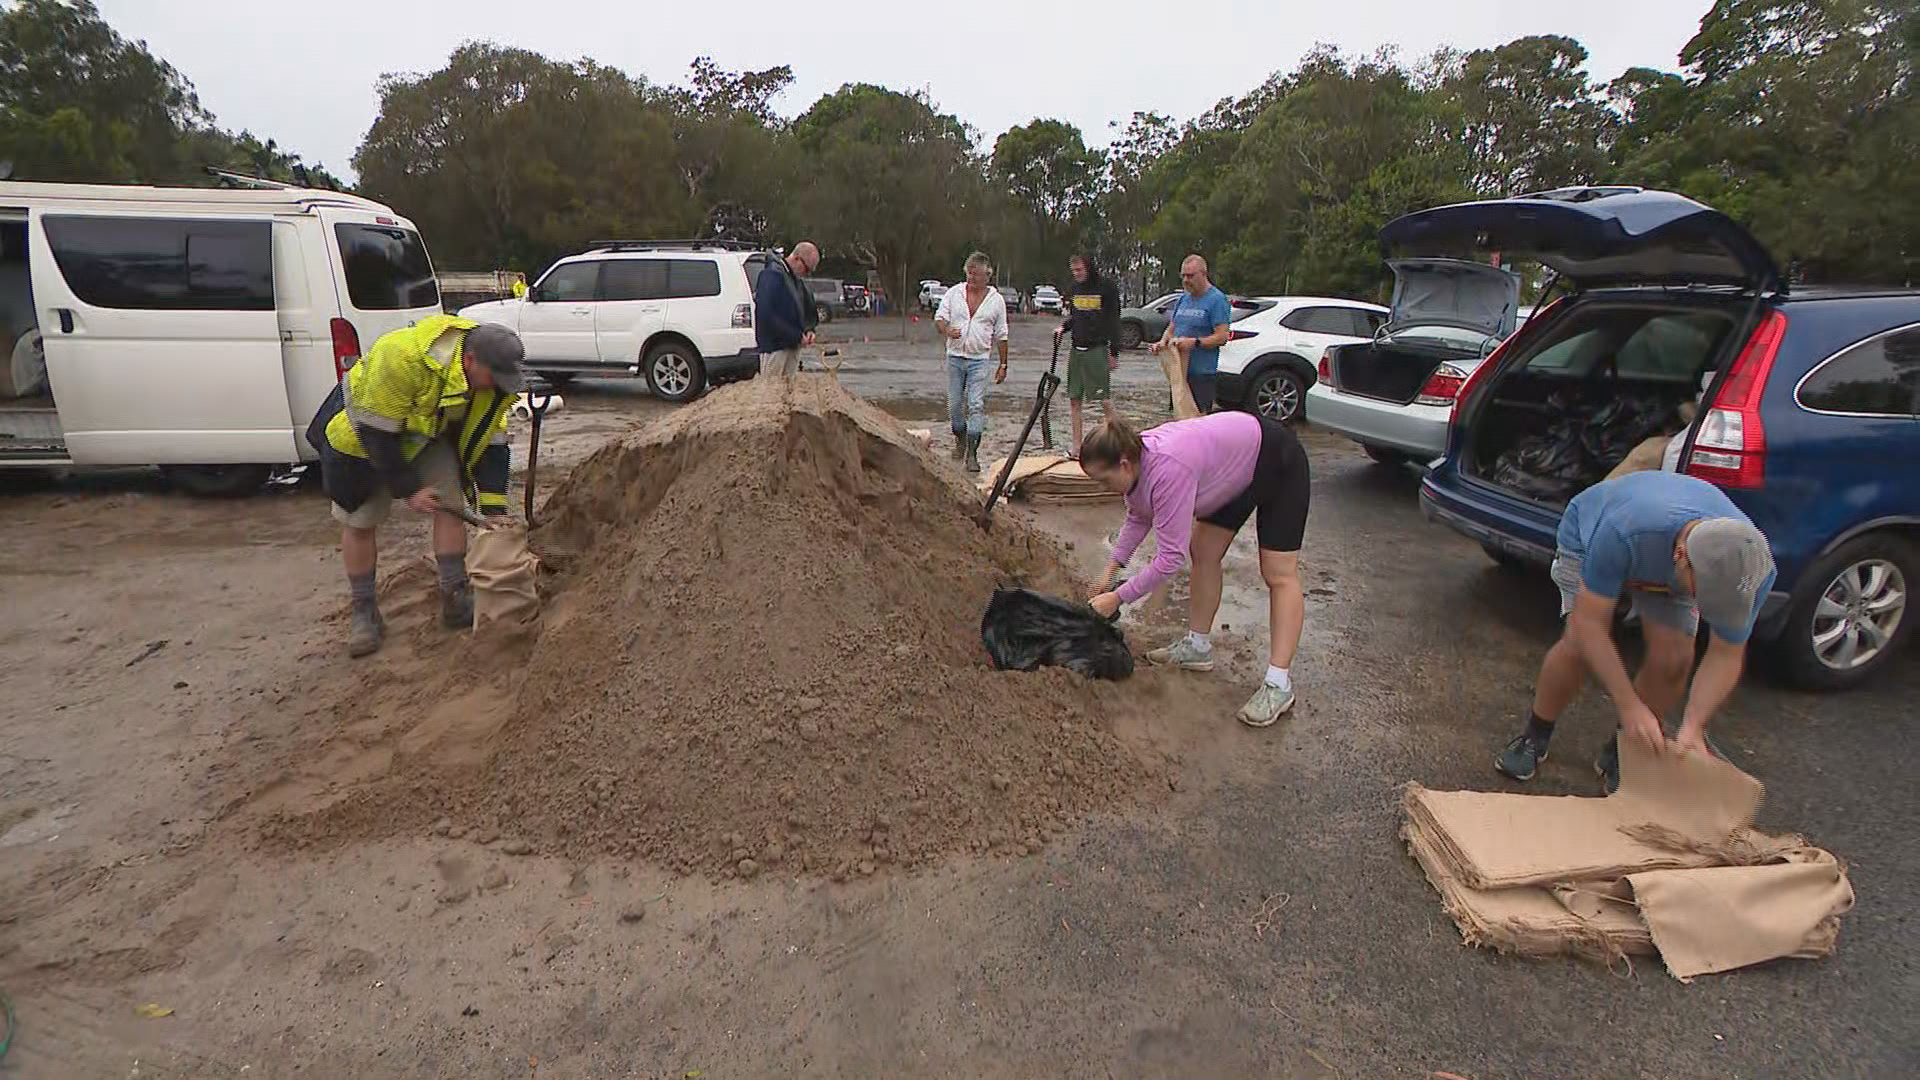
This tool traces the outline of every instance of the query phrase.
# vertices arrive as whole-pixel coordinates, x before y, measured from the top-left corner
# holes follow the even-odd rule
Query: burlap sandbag
[[[1410,788],[1406,808],[1473,889],[1494,889],[1582,880],[1611,880],[1637,871],[1715,865],[1722,861],[1711,852],[1656,845],[1631,834],[1632,827],[1652,823],[1704,845],[1719,845],[1751,825],[1764,793],[1758,781],[1727,762],[1700,754],[1654,753],[1629,740],[1621,740],[1621,786],[1610,798],[1538,796],[1483,792],[1441,792]]]
[[[467,555],[467,571],[474,592],[476,632],[496,622],[519,626],[538,617],[539,603],[537,584],[539,561],[529,548],[525,527],[517,524],[504,524],[493,529],[481,531],[471,538]]]
[[[1163,373],[1168,382],[1173,401],[1173,412],[1175,420],[1197,417],[1200,413],[1186,380],[1188,358],[1179,348],[1170,346],[1159,353]]]
[[[1788,852],[1781,861],[1766,865],[1716,867],[1678,871],[1652,871],[1628,876],[1638,907],[1671,974],[1684,981],[1698,975],[1725,971],[1781,957],[1817,959],[1831,952],[1838,934],[1839,917],[1851,909],[1855,897],[1843,868],[1832,854],[1813,847]]]

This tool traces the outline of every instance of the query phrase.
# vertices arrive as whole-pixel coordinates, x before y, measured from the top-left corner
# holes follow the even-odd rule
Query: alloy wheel
[[[1811,628],[1813,652],[1822,664],[1836,671],[1852,670],[1871,662],[1891,642],[1907,608],[1907,588],[1899,567],[1890,561],[1873,557],[1844,568],[1827,586],[1814,610]]]

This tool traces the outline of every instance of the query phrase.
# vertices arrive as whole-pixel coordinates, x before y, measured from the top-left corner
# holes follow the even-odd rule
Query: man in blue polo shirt
[[[1516,780],[1527,781],[1546,758],[1554,723],[1593,675],[1617,707],[1620,732],[1659,752],[1668,749],[1662,719],[1686,698],[1675,747],[1706,752],[1705,728],[1740,679],[1746,643],[1777,573],[1768,543],[1753,522],[1714,484],[1682,474],[1648,471],[1632,473],[1588,488],[1568,503],[1557,533],[1557,554],[1550,573],[1560,590],[1564,632],[1543,661],[1527,726],[1495,760],[1497,770]],[[1637,677],[1630,678],[1611,633],[1614,613],[1622,597],[1630,598],[1641,623],[1647,654]],[[1610,793],[1618,783],[1617,733],[1597,765]],[[1696,630],[1703,619],[1713,631],[1697,675],[1693,672]]]
[[[1231,306],[1226,295],[1209,281],[1207,263],[1195,253],[1184,260],[1181,267],[1182,284],[1185,291],[1170,314],[1168,327],[1161,340],[1149,346],[1155,355],[1168,346],[1180,349],[1187,358],[1187,382],[1196,406],[1202,415],[1211,412],[1215,402],[1219,349],[1230,336]]]

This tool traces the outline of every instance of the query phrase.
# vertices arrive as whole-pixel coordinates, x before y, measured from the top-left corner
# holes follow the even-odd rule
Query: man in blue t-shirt
[[[1209,282],[1207,264],[1199,254],[1192,254],[1181,265],[1181,278],[1186,294],[1180,297],[1169,317],[1168,327],[1161,340],[1149,346],[1155,354],[1168,347],[1179,349],[1187,358],[1186,379],[1195,404],[1202,415],[1211,412],[1215,401],[1219,350],[1230,335],[1231,306],[1226,295]]]
[[[1603,482],[1581,492],[1566,507],[1559,526],[1551,575],[1561,592],[1562,635],[1543,661],[1527,726],[1496,759],[1496,769],[1516,780],[1527,781],[1546,758],[1554,723],[1580,691],[1591,673],[1618,709],[1620,731],[1659,752],[1668,749],[1662,719],[1685,697],[1685,708],[1675,747],[1706,752],[1705,727],[1739,681],[1746,643],[1777,574],[1768,542],[1751,520],[1715,485],[1691,476],[1646,470]],[[1622,597],[1630,597],[1642,627],[1646,655],[1638,675],[1630,679],[1612,636],[1613,616]],[[1618,786],[1617,734],[1598,764],[1609,793]],[[1703,619],[1713,630],[1697,675],[1693,674],[1696,632]]]

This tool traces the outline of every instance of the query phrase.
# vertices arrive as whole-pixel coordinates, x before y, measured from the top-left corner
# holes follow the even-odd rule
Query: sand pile
[[[326,833],[406,830],[443,815],[469,831],[524,839],[540,850],[646,858],[686,871],[751,875],[765,870],[851,876],[960,851],[1031,851],[1068,822],[1158,785],[1161,763],[1144,759],[1112,733],[1116,715],[1148,706],[1123,687],[1091,684],[1059,670],[1029,674],[992,672],[979,639],[979,617],[994,586],[1014,582],[1065,594],[1075,583],[1054,545],[1005,516],[989,534],[973,525],[974,493],[896,422],[821,376],[786,386],[758,382],[726,389],[597,451],[549,499],[535,544],[568,554],[505,720],[488,739],[483,762],[404,754],[384,781],[326,809]]]

